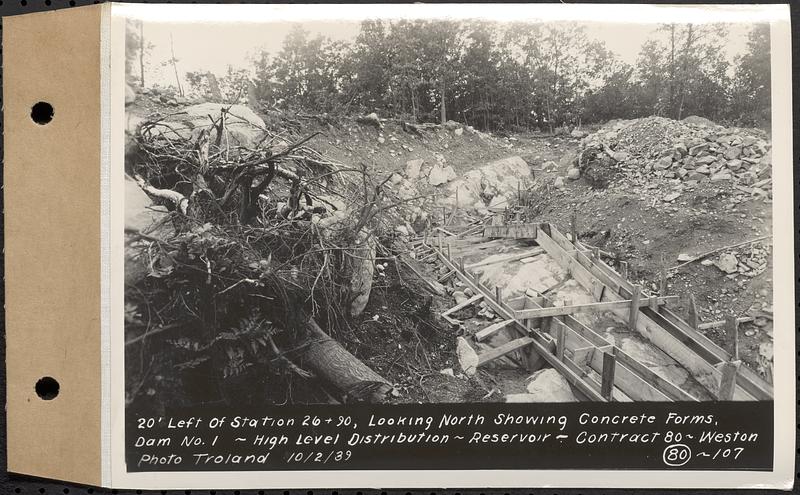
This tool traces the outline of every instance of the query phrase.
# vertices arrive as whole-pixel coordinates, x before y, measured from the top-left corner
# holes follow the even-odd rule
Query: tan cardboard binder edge
[[[12,472],[95,485],[101,484],[101,359],[100,286],[101,28],[103,5],[3,18],[5,133],[5,235],[8,469]],[[38,379],[47,376],[57,379],[61,390],[54,400],[42,400],[34,390]],[[52,121],[44,126],[31,119],[31,106],[40,101],[49,102],[55,111]]]

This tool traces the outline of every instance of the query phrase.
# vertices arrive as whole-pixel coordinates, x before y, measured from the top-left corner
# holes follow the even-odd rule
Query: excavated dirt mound
[[[703,322],[719,321],[730,315],[755,319],[740,326],[740,353],[744,362],[757,371],[763,371],[772,347],[772,255],[771,144],[764,132],[756,129],[725,128],[711,123],[679,122],[657,117],[611,123],[581,141],[581,153],[592,149],[596,157],[613,157],[615,173],[605,189],[595,189],[586,174],[578,180],[561,180],[562,187],[550,189],[538,220],[552,222],[564,231],[569,232],[573,210],[577,215],[579,236],[582,241],[605,251],[609,262],[618,266],[622,260],[629,264],[631,278],[650,290],[657,291],[662,267],[671,268],[710,251],[755,239],[764,240],[716,252],[703,261],[699,259],[668,273],[668,294],[685,296],[694,293]],[[724,329],[710,329],[703,332],[718,344],[725,346]],[[683,299],[676,309],[687,318],[688,301]]]

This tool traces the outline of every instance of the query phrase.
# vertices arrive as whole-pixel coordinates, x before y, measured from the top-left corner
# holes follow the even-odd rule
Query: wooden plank
[[[473,337],[477,342],[482,342],[488,339],[504,328],[514,323],[514,319],[509,319],[491,325],[475,333]]]
[[[666,308],[662,308],[661,316],[668,320],[663,326],[666,328],[672,327],[674,332],[682,333],[692,340],[698,347],[711,355],[708,362],[716,363],[730,361],[732,357],[726,351],[718,346],[712,341],[689,326],[689,324],[680,318],[670,310]],[[737,385],[744,389],[751,395],[759,400],[771,400],[774,396],[773,387],[769,382],[765,381],[762,377],[746,366],[740,366]]]
[[[572,361],[576,364],[582,367],[585,366],[591,367],[591,364],[593,355],[598,348],[594,346],[584,347],[575,349],[570,351]]]
[[[614,385],[616,366],[616,359],[612,352],[604,351],[602,354],[602,368],[601,395],[609,401],[612,399],[612,393]]]
[[[537,246],[537,248],[520,253],[514,253],[496,258],[483,260],[482,261],[466,265],[465,269],[471,269],[494,264],[515,261],[540,255],[545,252],[543,248]]]
[[[479,354],[478,367],[482,366],[489,362],[530,345],[535,341],[530,337],[521,337],[497,347]]]
[[[498,248],[509,246],[509,241],[505,239],[499,239],[477,244],[473,244],[459,247],[455,247],[451,241],[451,253],[456,256],[462,256],[466,257],[481,253],[485,251],[494,251]]]
[[[718,321],[710,322],[700,324],[695,327],[699,330],[705,330],[718,328],[722,328],[726,326],[726,320],[722,320]],[[737,324],[746,323],[754,321],[754,317],[741,317],[736,318]]]
[[[495,226],[493,225],[485,226],[483,234],[484,237],[528,239],[535,239],[537,235],[537,224],[512,224],[510,225],[501,225]]]
[[[476,294],[468,299],[452,307],[441,314],[442,317],[447,316],[467,307],[479,301],[484,298],[484,294]]]
[[[446,296],[446,291],[443,285],[425,275],[415,266],[417,262],[413,260],[407,259],[403,256],[399,256],[400,261],[408,267],[417,277],[419,279],[424,282],[429,291],[440,296]]]
[[[629,308],[634,301],[630,300],[620,300],[618,301],[608,301],[546,308],[521,310],[514,313],[516,319],[538,318],[543,317],[557,316],[598,311],[608,311],[619,308]],[[639,306],[648,306],[653,301],[660,305],[665,303],[671,299],[677,299],[677,296],[670,296],[666,297],[656,297],[640,299],[638,302]]]

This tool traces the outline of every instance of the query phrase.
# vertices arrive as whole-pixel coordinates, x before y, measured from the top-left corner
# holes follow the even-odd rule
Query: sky
[[[179,74],[189,71],[210,71],[220,76],[224,75],[229,64],[235,68],[246,68],[251,66],[250,59],[262,50],[276,53],[280,50],[283,39],[296,22],[256,22],[234,23],[184,22],[180,23],[145,20],[143,27],[145,39],[154,45],[149,57],[151,63],[145,74],[146,84],[175,85],[175,76],[172,67],[163,64],[170,59],[172,48],[178,61]],[[663,38],[667,34],[657,32],[657,23],[584,22],[589,38],[601,41],[625,62],[634,64],[642,45],[650,38]],[[318,20],[309,20],[299,23],[314,36],[320,34],[334,40],[351,41],[357,36],[360,22],[355,20],[326,21]],[[728,24],[729,34],[726,55],[731,60],[746,49],[747,35],[751,28],[751,24]]]

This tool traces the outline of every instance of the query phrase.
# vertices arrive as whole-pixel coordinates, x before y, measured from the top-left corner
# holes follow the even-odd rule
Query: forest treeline
[[[550,24],[430,21],[394,21],[364,20],[354,42],[333,41],[323,36],[313,36],[298,24],[286,37],[279,53],[260,52],[252,61],[252,67],[229,68],[227,74],[218,78],[202,72],[185,73],[188,86],[179,91],[204,96],[214,94],[228,101],[255,98],[263,107],[317,113],[373,113],[421,122],[457,121],[488,131],[551,130],[556,127],[656,115],[679,119],[694,114],[717,121],[745,125],[767,125],[770,117],[770,37],[768,24],[753,24],[743,53],[728,61],[725,48],[730,38],[727,27],[719,24],[669,24],[658,26],[655,36],[643,44],[634,66],[624,62],[599,41],[590,39],[584,25],[567,23]],[[141,29],[129,29],[129,74],[145,76],[143,60],[147,51]],[[177,58],[171,61],[179,84]]]

